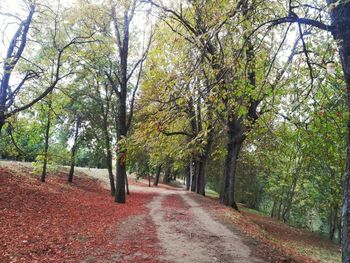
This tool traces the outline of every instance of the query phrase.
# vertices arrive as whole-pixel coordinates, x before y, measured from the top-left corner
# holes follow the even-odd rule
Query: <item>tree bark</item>
[[[190,158],[189,162],[186,169],[186,175],[185,179],[186,189],[188,192],[190,189],[191,174],[192,158]]]
[[[45,138],[44,155],[44,159],[42,172],[40,180],[41,182],[45,182],[45,180],[47,172],[48,151],[49,145],[49,136],[51,124],[51,108],[50,110],[51,105],[50,103],[47,116],[47,121],[45,134]]]
[[[328,236],[330,241],[333,241],[335,232],[337,227],[338,221],[338,207],[334,206],[336,207],[331,207],[330,211],[329,220],[329,236]]]
[[[163,183],[165,184],[169,183],[170,176],[171,174],[170,175],[171,171],[171,166],[172,165],[168,164],[165,171],[163,179]]]
[[[110,144],[110,137],[108,131],[107,113],[104,113],[103,119],[103,123],[104,127],[103,128],[105,140],[106,155],[106,159],[108,172],[110,184],[110,192],[113,197],[115,194],[115,181],[113,172],[112,161],[112,152]]]
[[[198,161],[197,176],[197,187],[196,192],[201,195],[205,196],[205,172],[207,161],[207,154],[206,152],[205,156],[202,156],[200,161]]]
[[[199,161],[196,160],[194,163],[192,174],[191,188],[191,192],[197,192],[198,181],[197,177],[198,178],[199,165]]]
[[[270,215],[271,218],[274,218],[275,216],[276,205],[276,201],[274,199],[273,203]]]
[[[68,177],[68,182],[72,182],[73,180],[76,158],[75,159],[76,152],[78,145],[78,137],[79,131],[80,121],[79,117],[77,117],[75,130],[74,139],[74,143],[71,150],[71,160],[70,171]]]
[[[156,178],[155,176],[154,186],[158,186],[160,176],[161,172],[161,167],[163,166],[159,165],[157,169]]]
[[[333,33],[334,38],[338,41],[340,58],[345,79],[348,99],[347,104],[349,114],[350,112],[350,1],[345,1],[341,2],[334,0],[327,0],[327,5],[334,4],[330,9],[331,24],[334,28]],[[345,177],[344,183],[343,200],[341,219],[342,223],[341,232],[342,254],[342,262],[350,263],[350,120],[349,118],[348,129],[348,134],[347,157]]]
[[[130,194],[129,188],[128,177],[126,173],[125,181],[126,187],[126,191],[127,195],[131,195]]]
[[[123,23],[120,24],[116,14],[115,7],[112,7],[112,16],[116,32],[115,31],[117,43],[119,51],[119,81],[118,79],[120,90],[112,80],[112,83],[117,94],[118,98],[118,109],[117,118],[118,122],[117,133],[117,155],[116,172],[117,170],[116,179],[116,185],[115,202],[120,203],[125,203],[126,201],[125,191],[126,187],[126,163],[127,151],[125,143],[122,142],[127,136],[127,120],[126,116],[127,112],[126,103],[128,88],[128,64],[129,42],[129,25],[130,27],[129,15],[133,16],[134,10],[131,10],[131,14],[129,14],[129,10],[125,10]],[[122,30],[123,35],[120,34]]]
[[[220,197],[220,200],[224,205],[229,206],[237,210],[239,209],[235,201],[235,182],[236,174],[237,162],[241,148],[243,142],[245,137],[243,133],[243,129],[241,127],[240,121],[236,118],[229,115],[227,118],[226,124],[228,132],[227,133],[227,138],[228,140],[226,146],[226,151],[227,151],[224,170],[224,181],[223,186]]]

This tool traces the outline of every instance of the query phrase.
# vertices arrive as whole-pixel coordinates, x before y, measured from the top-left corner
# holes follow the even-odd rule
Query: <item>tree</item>
[[[268,21],[262,24],[261,27],[267,25],[277,25],[285,23],[297,23],[301,37],[303,41],[304,51],[309,66],[311,79],[313,78],[312,69],[307,51],[302,29],[302,25],[307,25],[331,32],[339,47],[339,55],[344,75],[344,79],[346,84],[347,92],[348,97],[350,98],[350,32],[349,28],[350,6],[350,1],[341,1],[331,0],[327,1],[328,9],[329,7],[330,26],[322,21],[322,15],[317,18],[300,17],[297,12],[302,12],[306,8],[306,14],[312,13],[307,10],[315,7],[306,5],[300,4],[294,6],[292,0],[290,0],[288,6],[288,16]],[[342,212],[342,262],[350,262],[350,125],[349,125],[347,153],[347,162],[344,183],[344,188]],[[348,111],[350,112],[350,101],[348,98]]]
[[[131,23],[136,13],[136,9],[140,2],[137,0],[131,0],[119,5],[113,4],[111,8],[111,15],[113,23],[113,27],[118,51],[119,67],[118,72],[105,72],[109,80],[111,85],[117,96],[118,100],[117,123],[117,143],[118,143],[116,168],[117,172],[116,179],[116,190],[115,201],[119,203],[125,203],[126,160],[127,156],[127,152],[126,139],[132,122],[135,97],[139,84],[142,71],[142,66],[147,54],[151,42],[151,38],[144,46],[144,50],[140,58],[134,63],[130,63],[129,59],[130,45],[130,33]],[[135,72],[138,68],[139,69],[134,86],[131,91],[129,90],[131,82]],[[127,100],[130,96],[130,102],[129,113],[127,107]]]
[[[69,58],[65,56],[65,51],[72,46],[94,41],[91,39],[92,35],[70,37],[65,29],[60,27],[62,23],[59,11],[55,12],[50,8],[47,10],[40,10],[38,14],[45,14],[50,13],[53,18],[53,27],[48,27],[47,32],[52,38],[48,40],[38,39],[37,43],[43,44],[39,49],[39,55],[50,56],[46,59],[39,58],[39,65],[34,57],[32,61],[24,57],[24,52],[27,45],[27,39],[29,35],[30,28],[33,23],[34,14],[37,8],[34,2],[30,1],[28,3],[29,9],[27,19],[21,20],[17,30],[14,34],[12,39],[8,45],[6,57],[3,63],[0,91],[0,131],[8,118],[31,107],[49,94],[61,80],[72,74],[72,71],[65,71],[63,68],[64,63],[68,62]],[[49,79],[46,85],[43,80],[44,88],[39,90],[39,92],[33,93],[31,99],[27,99],[25,104],[20,105],[16,105],[17,98],[23,93],[28,92],[28,86],[37,85],[38,79]],[[15,84],[11,81],[18,72],[22,77],[20,82]],[[50,78],[45,75],[47,67],[54,70],[49,71],[54,73]],[[48,65],[41,65],[41,61],[51,63]],[[62,31],[66,32],[65,39],[62,39]],[[39,38],[42,35],[37,34]],[[16,15],[14,18],[19,19]],[[45,21],[47,24],[47,16]]]

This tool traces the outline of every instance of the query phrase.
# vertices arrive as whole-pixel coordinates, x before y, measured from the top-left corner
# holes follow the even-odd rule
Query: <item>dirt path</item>
[[[223,225],[217,222],[196,202],[191,198],[191,194],[184,191],[179,191],[165,190],[160,192],[148,206],[150,211],[151,218],[157,227],[157,234],[161,247],[164,252],[163,261],[178,263],[197,262],[264,262],[251,256],[250,248],[244,244],[241,237],[231,231]]]

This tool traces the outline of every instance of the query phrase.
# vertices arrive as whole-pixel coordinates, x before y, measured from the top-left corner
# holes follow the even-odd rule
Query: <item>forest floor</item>
[[[0,162],[0,262],[147,262],[294,262],[340,262],[339,247],[312,233],[292,228],[269,218],[247,211],[237,212],[221,205],[214,199],[200,196],[186,192],[182,187],[161,185],[157,187],[149,187],[146,181],[137,181],[133,178],[129,179],[131,193],[127,198],[127,205],[115,204],[106,187],[108,178],[103,170],[78,168],[78,175],[70,185],[66,181],[68,175],[64,172],[48,175],[46,183],[41,183],[28,164]]]

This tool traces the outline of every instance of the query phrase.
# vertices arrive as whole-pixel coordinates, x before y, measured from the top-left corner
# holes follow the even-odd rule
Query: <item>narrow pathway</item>
[[[191,198],[191,194],[184,191],[176,191],[168,190],[166,191],[160,191],[159,193],[148,206],[152,220],[156,224],[157,234],[161,247],[164,252],[163,261],[178,263],[199,262],[203,263],[216,262],[264,262],[252,256],[250,248],[243,243],[242,238],[228,229],[228,228],[214,220],[198,203]]]

